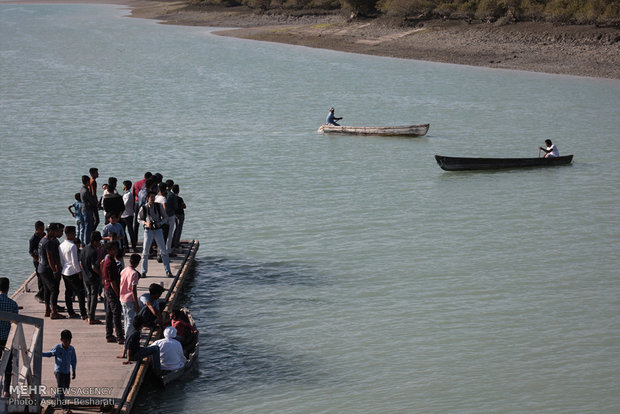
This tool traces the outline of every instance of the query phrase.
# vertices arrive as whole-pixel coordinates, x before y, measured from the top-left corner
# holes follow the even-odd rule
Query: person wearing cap
[[[332,107],[331,107],[328,114],[326,118],[326,122],[324,122],[328,125],[330,125],[341,126],[335,121],[338,121],[342,119],[342,117],[335,117],[335,113],[334,115],[335,109]]]
[[[559,152],[558,148],[554,145],[550,139],[546,139],[545,142],[546,148],[544,147],[539,147],[540,149],[541,150],[545,152],[544,158],[548,158],[559,157]]]
[[[187,363],[187,359],[185,357],[181,343],[176,338],[177,332],[175,328],[169,325],[164,331],[164,338],[158,340],[153,343],[154,346],[158,346],[160,350],[160,355],[161,369],[167,371],[173,371],[182,368]]]

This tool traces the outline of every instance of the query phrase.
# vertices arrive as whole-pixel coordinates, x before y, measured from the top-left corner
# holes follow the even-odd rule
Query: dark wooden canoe
[[[452,157],[434,155],[439,166],[444,170],[449,171],[472,170],[481,170],[504,169],[531,167],[549,167],[553,166],[566,165],[572,163],[573,155],[569,155],[549,158],[474,158]]]

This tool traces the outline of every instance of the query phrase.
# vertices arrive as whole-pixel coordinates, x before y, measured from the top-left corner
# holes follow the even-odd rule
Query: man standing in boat
[[[331,125],[340,126],[336,121],[338,121],[342,119],[342,117],[335,117],[335,113],[334,115],[335,109],[332,107],[331,107],[328,114],[326,118],[326,123],[327,125]]]
[[[542,147],[538,147],[545,152],[544,158],[560,157],[559,156],[559,152],[558,148],[554,145],[550,139],[546,139],[545,142],[546,148]]]

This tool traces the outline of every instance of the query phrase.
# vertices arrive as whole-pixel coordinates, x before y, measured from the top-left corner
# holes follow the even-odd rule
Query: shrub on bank
[[[442,18],[459,19],[475,19],[493,21],[501,19],[506,21],[527,20],[585,24],[590,23],[606,24],[620,26],[620,0],[196,0],[199,4],[229,6],[244,5],[257,10],[341,10],[351,12],[357,16],[373,16],[381,14],[412,19]]]

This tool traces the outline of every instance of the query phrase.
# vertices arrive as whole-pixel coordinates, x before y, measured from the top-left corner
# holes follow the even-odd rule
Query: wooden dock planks
[[[73,334],[72,345],[76,348],[77,362],[76,379],[72,380],[70,391],[67,395],[69,402],[75,402],[70,407],[74,413],[93,412],[93,408],[102,406],[108,411],[130,412],[146,371],[142,366],[138,369],[135,364],[125,365],[116,357],[122,354],[123,346],[116,343],[107,343],[105,337],[105,323],[98,325],[90,325],[81,319],[62,319],[54,320],[44,318],[45,306],[35,299],[37,284],[36,277],[33,273],[11,297],[20,305],[20,314],[44,319],[43,352],[48,351],[60,342],[60,332],[68,328]],[[152,283],[162,284],[166,290],[162,296],[168,298],[167,305],[170,309],[176,300],[192,264],[199,246],[199,241],[184,241],[182,253],[171,259],[171,269],[175,278],[166,278],[163,266],[154,259],[149,260],[149,270],[147,278],[141,278],[138,287],[138,296],[148,291],[148,286]],[[52,388],[56,387],[53,358],[43,358],[43,366],[41,383],[46,391],[42,393],[44,412],[54,412]],[[104,304],[99,302],[97,310],[97,318],[105,322]],[[58,302],[60,306],[64,306],[64,285],[61,281],[61,291]],[[74,302],[74,308],[79,312],[79,306]],[[143,340],[148,334],[143,329]],[[26,337],[30,337],[31,331],[26,331]],[[127,254],[124,262],[129,263]],[[118,406],[122,401],[123,407]]]

